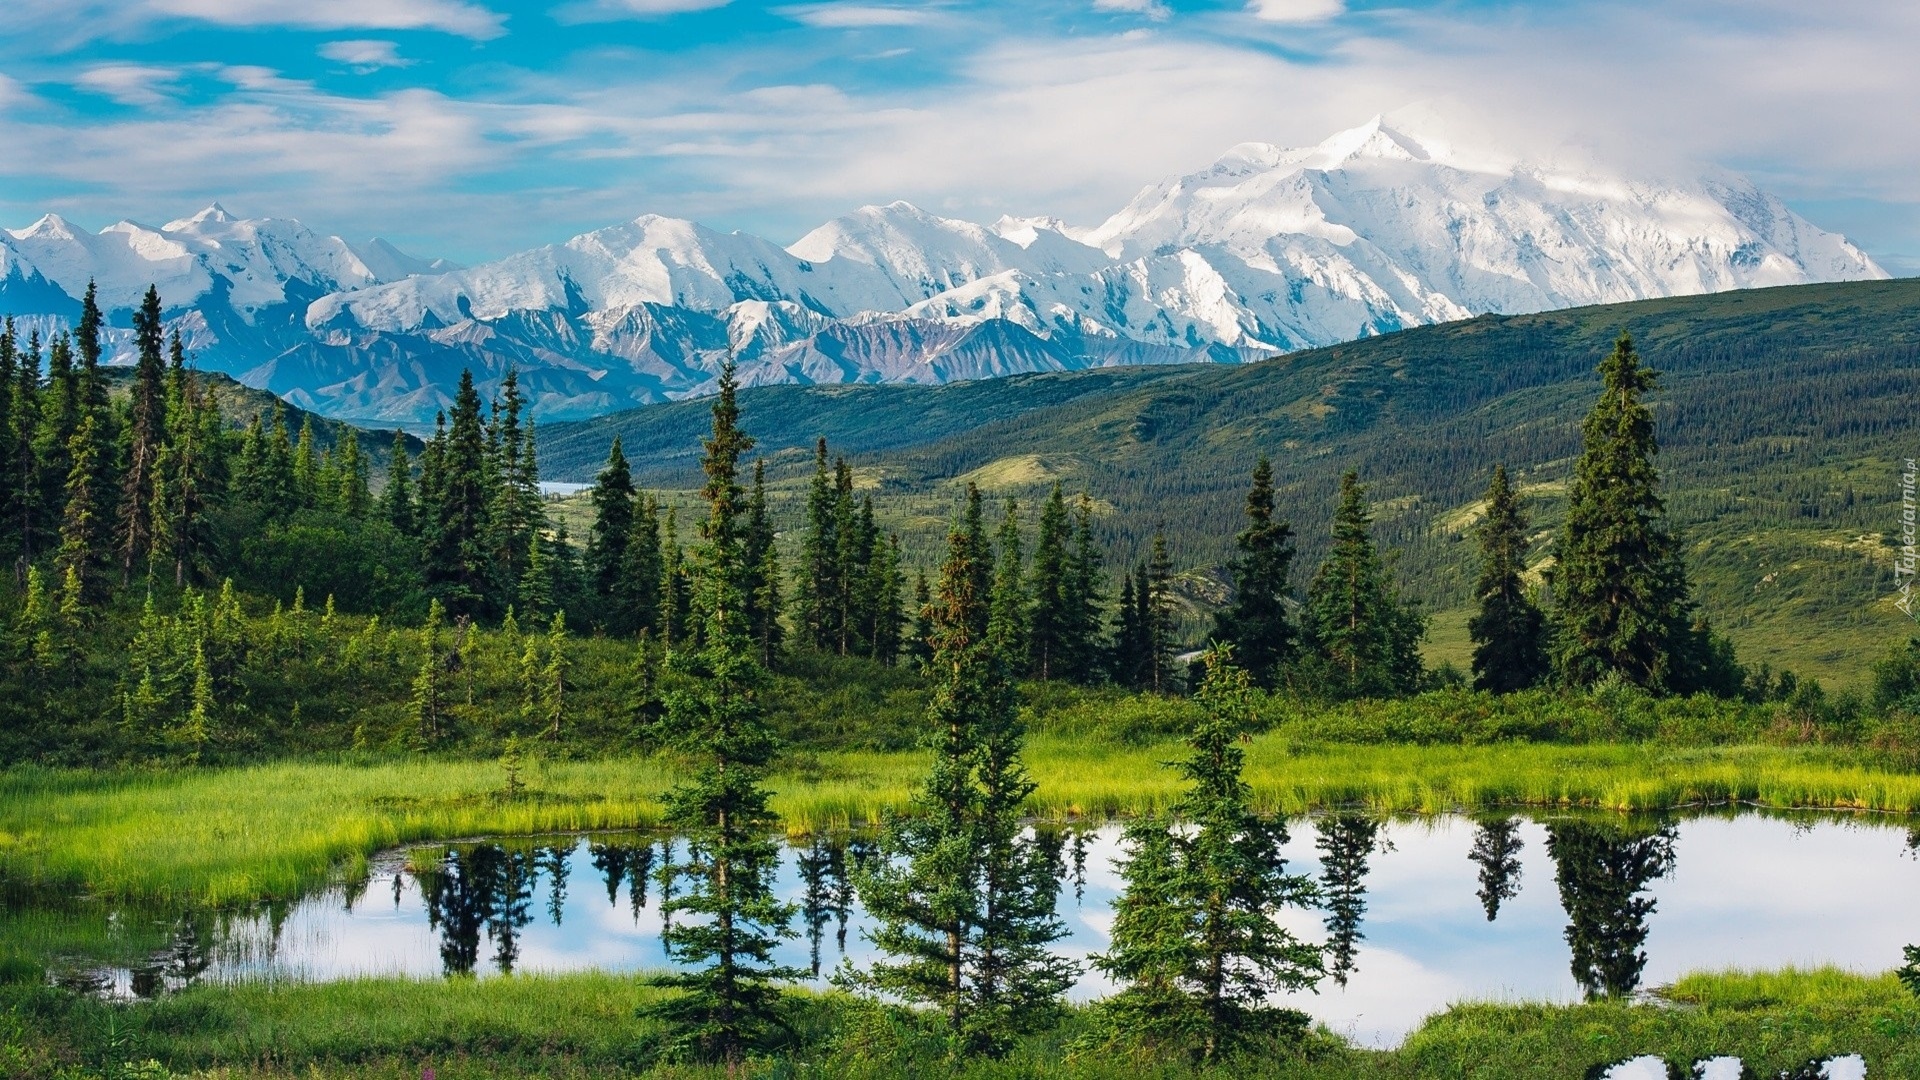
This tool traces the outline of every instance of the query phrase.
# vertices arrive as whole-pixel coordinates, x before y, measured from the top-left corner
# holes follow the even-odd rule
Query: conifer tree
[[[661,551],[661,575],[659,629],[660,640],[668,647],[683,644],[692,633],[691,616],[692,591],[683,548],[678,537],[677,507],[669,507],[663,528]]]
[[[1313,903],[1312,881],[1287,873],[1282,850],[1288,839],[1284,820],[1256,814],[1243,776],[1244,752],[1239,745],[1252,721],[1248,676],[1232,664],[1230,647],[1215,644],[1205,656],[1206,676],[1198,694],[1203,718],[1187,739],[1190,755],[1178,766],[1190,785],[1168,816],[1141,817],[1126,828],[1127,859],[1119,867],[1127,888],[1115,906],[1111,947],[1094,964],[1126,988],[1103,1007],[1114,1042],[1143,1041],[1149,1049],[1184,1051],[1213,1062],[1242,1044],[1272,1032],[1277,1011],[1266,1003],[1275,992],[1314,986],[1321,974],[1320,949],[1297,939],[1276,920],[1284,909]]]
[[[1072,577],[1072,527],[1061,484],[1055,483],[1043,507],[1037,535],[1032,568],[1027,624],[1029,636],[1027,670],[1042,680],[1069,677],[1073,656],[1072,639],[1075,629],[1075,592]]]
[[[422,741],[428,744],[436,743],[444,732],[450,701],[450,681],[443,636],[445,617],[443,604],[436,598],[430,601],[428,614],[419,634],[422,662],[412,685],[411,706],[417,732]]]
[[[815,471],[809,489],[800,563],[796,568],[794,590],[798,625],[805,644],[814,650],[831,651],[836,647],[840,634],[837,618],[837,599],[841,591],[841,570],[834,517],[836,498],[833,475],[829,472],[826,440],[821,438],[816,442]]]
[[[1026,587],[1022,540],[1016,499],[1008,498],[998,536],[993,583],[990,595],[989,639],[1004,663],[1017,668],[1025,668],[1029,643],[1029,599]]]
[[[370,483],[371,463],[360,448],[357,430],[348,426],[337,445],[337,490],[332,501],[346,517],[357,519],[366,517],[372,506]]]
[[[1480,528],[1481,568],[1476,588],[1480,609],[1469,621],[1469,634],[1475,645],[1472,661],[1475,688],[1501,694],[1534,686],[1548,674],[1549,665],[1545,647],[1543,615],[1526,592],[1522,577],[1528,544],[1527,520],[1503,465],[1496,465],[1487,495],[1487,516]]]
[[[923,666],[930,661],[933,653],[932,644],[934,631],[931,589],[924,569],[916,571],[912,605],[913,616],[910,640],[907,644],[907,653],[917,666]]]
[[[223,426],[211,402],[202,394],[198,378],[181,372],[166,418],[166,437],[156,461],[153,512],[153,558],[156,564],[170,564],[176,588],[206,570],[212,539],[207,517],[218,489],[217,446]]]
[[[1333,527],[1334,544],[1310,584],[1306,607],[1306,624],[1310,646],[1326,675],[1325,690],[1338,697],[1387,696],[1409,693],[1416,688],[1422,669],[1417,644],[1425,632],[1425,619],[1399,598],[1371,536],[1371,515],[1356,474],[1350,471],[1343,476]]]
[[[631,569],[626,561],[634,532],[635,490],[620,438],[617,434],[611,442],[607,463],[597,476],[589,498],[595,514],[588,538],[585,560],[591,587],[602,602],[604,624],[610,632],[623,635],[636,632],[639,628],[629,602],[627,576]]]
[[[1136,592],[1136,582],[1145,576],[1144,566],[1137,571],[1123,574],[1121,592],[1116,609],[1109,669],[1114,681],[1124,687],[1137,689],[1144,685],[1145,658],[1148,651],[1147,632],[1142,615],[1142,606]]]
[[[485,612],[496,596],[487,544],[490,479],[480,402],[470,370],[463,371],[439,460],[439,474],[431,502],[421,500],[427,521],[424,550],[427,585],[445,600],[449,614],[470,616]]]
[[[1156,530],[1145,575],[1136,593],[1136,600],[1142,603],[1146,670],[1145,687],[1160,694],[1174,691],[1174,653],[1177,646],[1177,605],[1173,589],[1172,563],[1163,533]]]
[[[657,501],[650,495],[642,493],[636,496],[631,535],[626,549],[626,564],[621,577],[619,597],[632,631],[642,633],[657,632],[661,624],[665,570],[665,556],[662,546],[661,525]]]
[[[1215,615],[1214,638],[1234,644],[1236,657],[1257,687],[1270,688],[1276,684],[1279,671],[1296,657],[1298,635],[1287,605],[1288,581],[1295,552],[1290,525],[1275,515],[1275,496],[1271,464],[1264,455],[1257,461],[1245,507],[1247,527],[1235,537],[1236,555],[1227,563],[1234,596],[1228,607]]]
[[[780,651],[784,633],[780,623],[781,604],[780,573],[775,531],[770,516],[765,486],[765,460],[756,460],[745,535],[746,587],[749,620],[752,636],[758,644],[762,666],[772,667]]]
[[[390,454],[386,484],[380,496],[380,515],[402,536],[412,537],[417,535],[418,526],[413,496],[412,462],[404,431],[396,429]]]
[[[138,353],[127,432],[127,465],[120,501],[119,549],[123,582],[131,580],[134,569],[150,556],[152,548],[152,527],[157,479],[156,463],[164,437],[166,418],[164,414],[164,342],[161,303],[156,288],[150,287],[133,319]]]
[[[854,497],[852,470],[844,458],[837,458],[834,469],[832,524],[832,541],[835,567],[831,622],[834,628],[833,651],[844,656],[859,651],[862,591],[865,584],[869,549]]]
[[[21,483],[14,459],[17,418],[14,407],[18,374],[18,356],[15,325],[10,315],[0,321],[0,520],[4,525],[9,541],[3,548],[17,547],[20,537],[14,526],[21,516],[17,501]]]
[[[48,511],[41,497],[38,459],[33,445],[37,427],[32,420],[40,414],[40,351],[37,332],[30,330],[25,350],[9,349],[16,363],[10,397],[11,430],[0,432],[8,441],[7,452],[11,504],[8,508],[15,539],[15,547],[22,565],[30,563],[39,555],[47,523],[44,518]],[[6,339],[10,346],[15,341],[10,317]]]
[[[89,608],[96,606],[105,598],[107,568],[109,564],[107,524],[101,511],[97,459],[105,450],[98,437],[96,418],[90,414],[83,417],[77,430],[70,439],[66,457],[70,462],[65,491],[56,567],[64,581],[71,581],[75,589],[75,602]]]
[[[1105,588],[1103,555],[1093,533],[1094,502],[1083,492],[1075,505],[1074,539],[1068,579],[1069,585],[1068,621],[1065,638],[1067,670],[1077,672],[1080,680],[1091,680],[1102,666],[1101,655],[1103,644],[1102,624]]]
[[[68,335],[63,333],[54,337],[48,356],[46,383],[41,392],[40,409],[32,450],[37,460],[34,498],[45,510],[49,523],[57,515],[70,471],[69,445],[87,410]]]
[[[568,652],[564,612],[556,611],[552,617],[546,637],[546,661],[540,672],[541,698],[547,735],[557,739],[561,736],[566,712],[566,694],[570,684],[568,678],[572,665]]]
[[[903,579],[901,543],[898,534],[893,534],[882,544],[876,545],[876,556],[874,560],[875,591],[871,651],[872,658],[889,665],[896,663],[902,647],[901,636],[904,625],[902,610]]]
[[[859,893],[875,923],[869,938],[889,957],[857,971],[846,967],[837,978],[847,985],[937,1008],[945,1021],[951,1057],[1002,1052],[1010,1036],[1048,1016],[1074,970],[1046,948],[1065,933],[1053,912],[1055,882],[1050,863],[1020,831],[1018,807],[1033,789],[1018,761],[1022,735],[1006,666],[984,632],[991,597],[980,570],[992,557],[983,540],[965,524],[951,531],[937,596],[931,607],[933,656],[927,668],[936,685],[929,712],[934,762],[912,815],[889,818],[875,856],[856,872]]]
[[[1582,424],[1583,447],[1569,490],[1568,511],[1551,580],[1554,605],[1553,667],[1561,680],[1576,687],[1593,684],[1611,672],[1654,693],[1680,689],[1685,677],[1676,661],[1687,651],[1693,606],[1680,544],[1666,525],[1654,459],[1657,449],[1651,413],[1641,397],[1655,387],[1656,373],[1642,366],[1630,336],[1623,333],[1600,367],[1603,393]]]
[[[779,900],[773,887],[780,854],[771,834],[777,823],[762,783],[777,746],[759,701],[765,679],[747,616],[745,548],[745,494],[738,477],[738,462],[754,441],[739,429],[733,364],[724,366],[703,461],[708,512],[696,552],[697,611],[705,627],[698,648],[682,642],[668,661],[695,684],[668,697],[667,723],[676,743],[699,762],[692,777],[667,795],[667,820],[688,838],[686,858],[667,860],[662,879],[677,888],[662,903],[663,917],[671,921],[661,934],[668,956],[688,970],[654,980],[682,992],[647,1009],[673,1030],[670,1049],[681,1055],[721,1061],[733,1071],[778,1022],[779,982],[803,977],[803,972],[773,962],[775,943],[791,934],[792,906]]]
[[[312,509],[323,505],[323,493],[322,489],[321,464],[316,446],[312,414],[303,417],[298,437],[293,450],[292,469],[294,504],[298,509]]]

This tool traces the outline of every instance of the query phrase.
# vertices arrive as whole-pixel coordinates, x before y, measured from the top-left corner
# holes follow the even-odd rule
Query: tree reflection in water
[[[493,963],[501,972],[511,972],[519,957],[519,932],[531,919],[532,886],[536,875],[534,850],[509,850],[497,844],[480,844],[464,849],[448,849],[436,864],[415,870],[430,927],[439,932],[442,967],[447,975],[472,974],[478,962],[482,931],[494,946]]]
[[[1346,985],[1349,975],[1357,970],[1355,960],[1358,943],[1365,938],[1360,929],[1366,906],[1365,878],[1369,870],[1368,861],[1377,846],[1386,843],[1380,836],[1381,821],[1365,815],[1341,814],[1316,820],[1316,847],[1320,852],[1322,901],[1326,908],[1328,973],[1341,987]]]
[[[1503,819],[1483,821],[1479,823],[1469,858],[1479,866],[1479,894],[1488,922],[1495,922],[1501,903],[1517,896],[1520,887],[1521,865],[1519,854],[1524,845],[1518,834],[1521,822],[1517,817],[1509,816]]]
[[[1644,894],[1651,882],[1669,874],[1675,865],[1674,844],[1678,832],[1673,824],[1650,827],[1576,820],[1549,823],[1547,847],[1554,861],[1561,900],[1570,922],[1564,934],[1572,950],[1571,971],[1589,998],[1628,994],[1638,986],[1647,958],[1641,950],[1648,933],[1647,919],[1656,907],[1655,900]]]

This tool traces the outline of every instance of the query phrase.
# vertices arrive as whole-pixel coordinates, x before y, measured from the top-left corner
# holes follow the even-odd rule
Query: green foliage
[[[1294,552],[1291,526],[1275,516],[1275,494],[1271,464],[1263,455],[1255,466],[1246,502],[1247,525],[1234,539],[1236,554],[1226,565],[1234,596],[1228,607],[1215,615],[1214,639],[1233,644],[1236,657],[1258,687],[1271,688],[1280,679],[1282,669],[1297,657],[1298,634],[1287,605],[1290,598],[1289,578]]]
[[[1372,517],[1356,473],[1349,472],[1342,478],[1340,500],[1334,522],[1334,545],[1308,588],[1305,621],[1309,658],[1295,677],[1303,690],[1336,698],[1398,696],[1414,691],[1423,671],[1417,645],[1425,633],[1425,619],[1393,584],[1371,536]]]
[[[1486,518],[1480,527],[1481,567],[1476,592],[1480,607],[1467,626],[1475,647],[1472,663],[1475,688],[1508,693],[1536,685],[1549,674],[1544,617],[1524,586],[1529,525],[1503,465],[1496,465],[1486,498]]]
[[[1611,823],[1568,820],[1548,824],[1548,851],[1554,860],[1561,902],[1570,922],[1565,936],[1571,948],[1573,976],[1590,997],[1623,995],[1637,987],[1647,958],[1641,948],[1648,933],[1647,918],[1656,907],[1653,900],[1643,894],[1652,881],[1672,872],[1676,832],[1671,824],[1648,828],[1623,828]]]
[[[1147,816],[1128,824],[1125,837],[1129,855],[1120,870],[1127,887],[1115,905],[1112,944],[1095,964],[1125,988],[1104,1006],[1108,1042],[1144,1048],[1149,1053],[1186,1052],[1203,1061],[1215,1061],[1276,1026],[1302,1028],[1299,1018],[1265,1004],[1273,992],[1313,986],[1323,973],[1320,948],[1299,941],[1275,919],[1284,908],[1311,904],[1315,895],[1309,880],[1287,873],[1281,851],[1287,840],[1285,822],[1255,813],[1243,774],[1245,755],[1238,743],[1252,721],[1248,675],[1232,665],[1230,648],[1216,645],[1206,654],[1206,678],[1198,694],[1203,717],[1186,740],[1190,755],[1178,767],[1189,786],[1167,817]]]
[[[1047,948],[1066,933],[1053,909],[1057,885],[1050,856],[1023,828],[1022,816],[1035,787],[1021,758],[1025,729],[1017,717],[1009,677],[1011,650],[1017,647],[1005,623],[1022,607],[1002,574],[999,591],[982,587],[982,564],[992,558],[976,526],[954,528],[931,615],[933,697],[927,715],[933,761],[910,815],[888,815],[871,862],[855,871],[856,886],[875,924],[868,937],[888,957],[862,969],[842,968],[835,981],[879,995],[934,1007],[944,1022],[949,1061],[1005,1054],[1012,1037],[1050,1022],[1077,970]],[[1006,547],[1018,559],[1017,539]]]

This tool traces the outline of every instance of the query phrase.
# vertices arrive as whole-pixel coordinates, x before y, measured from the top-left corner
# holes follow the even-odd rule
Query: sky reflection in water
[[[1500,849],[1473,819],[1455,816],[1382,822],[1295,821],[1286,854],[1292,868],[1329,880],[1342,901],[1322,910],[1288,912],[1282,921],[1306,939],[1348,943],[1351,969],[1289,1002],[1364,1045],[1391,1046],[1433,1011],[1462,1000],[1579,1001],[1584,989],[1573,973],[1560,877],[1568,877],[1584,916],[1589,957],[1619,985],[1655,986],[1698,969],[1833,965],[1871,973],[1897,965],[1902,945],[1920,939],[1920,865],[1906,829],[1875,821],[1746,814],[1622,827],[1608,822],[1521,818],[1509,833],[1521,843],[1507,861],[1519,868],[1490,922],[1474,848]],[[363,892],[324,891],[277,912],[236,919],[201,937],[184,969],[212,979],[270,976],[326,980],[358,975],[526,972],[659,969],[667,964],[659,942],[658,842],[629,834],[413,850],[412,871],[399,855],[376,861]],[[816,947],[822,982],[841,963],[865,964],[873,955],[843,871],[861,853],[839,841],[789,849],[781,873],[781,893],[802,908],[779,961],[811,969]],[[1084,962],[1107,943],[1111,903],[1119,891],[1117,826],[1063,834],[1061,912],[1070,933],[1058,950]],[[1089,965],[1073,996],[1093,999],[1111,989]],[[1641,874],[1668,869],[1636,891],[1619,871],[1637,860]],[[1550,851],[1549,826],[1558,831],[1561,868]],[[645,884],[643,903],[634,904],[636,880]],[[1643,919],[1629,909],[1654,904]]]

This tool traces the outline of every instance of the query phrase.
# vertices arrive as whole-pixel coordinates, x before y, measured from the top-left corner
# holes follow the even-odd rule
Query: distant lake
[[[1323,882],[1324,907],[1286,912],[1281,921],[1305,939],[1330,943],[1337,976],[1285,1000],[1364,1046],[1394,1046],[1428,1014],[1466,1000],[1577,1002],[1590,990],[1646,988],[1701,970],[1831,965],[1871,973],[1899,965],[1902,945],[1920,940],[1920,831],[1901,818],[1739,812],[1679,817],[1534,816],[1397,818],[1317,817],[1290,823],[1289,867]],[[76,966],[65,975],[118,995],[148,995],[196,981],[266,978],[328,980],[367,975],[490,977],[503,971],[661,970],[659,870],[666,840],[630,832],[434,845],[381,855],[362,886],[326,888],[297,901],[240,913],[157,914],[130,909],[107,913],[110,925],[145,919],[171,944],[140,964]],[[847,873],[871,848],[858,834],[802,841],[784,851],[780,891],[800,909],[779,960],[817,973],[818,986],[844,961],[861,966],[874,956]],[[1118,826],[1043,828],[1061,872],[1058,908],[1069,931],[1058,951],[1083,962],[1106,945],[1120,879],[1112,864],[1120,851]],[[57,910],[15,907],[0,917],[0,935],[62,941]],[[1089,966],[1072,995],[1089,1000],[1112,990]]]

